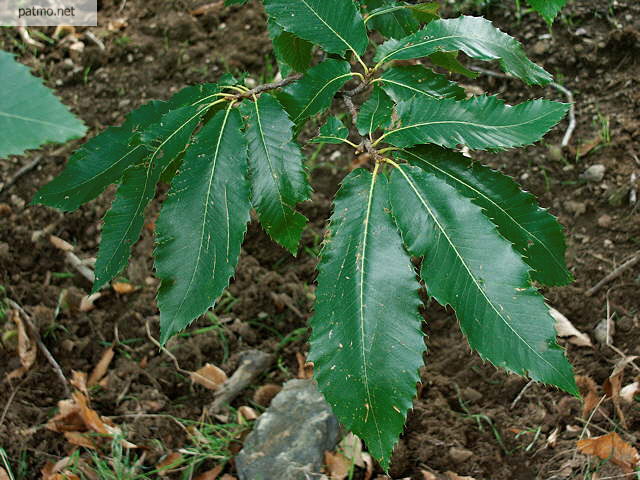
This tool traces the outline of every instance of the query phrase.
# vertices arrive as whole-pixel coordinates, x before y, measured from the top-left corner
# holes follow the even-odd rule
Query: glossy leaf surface
[[[569,104],[539,99],[525,102],[515,106],[508,105],[495,96],[478,96],[462,101],[451,99],[434,99],[426,97],[417,97],[398,104],[399,125],[385,133],[384,140],[393,145],[401,147],[408,147],[420,144],[431,143],[450,148],[465,145],[472,149],[485,150],[498,150],[531,144],[539,140],[564,117],[569,108]]]
[[[356,122],[356,126],[360,134],[364,136],[370,136],[379,128],[383,128],[387,127],[391,124],[392,112],[394,104],[391,98],[385,92],[382,88],[375,86],[368,100],[361,106]]]
[[[381,463],[384,468],[388,468],[391,452],[402,430],[406,415],[416,391],[418,372],[425,349],[419,312],[418,285],[409,256],[405,251],[398,231],[390,215],[386,176],[379,174],[375,178],[367,170],[357,169],[348,175],[336,197],[334,209],[319,268],[316,310],[311,322],[312,329],[310,360],[314,362],[314,375],[323,394],[346,429],[352,431],[366,441],[368,449]]]
[[[347,139],[349,132],[342,122],[336,116],[330,116],[327,120],[321,127],[319,131],[319,135],[311,140],[310,143],[321,143],[338,144],[343,143],[343,140]]]
[[[408,250],[414,256],[424,257],[421,269],[421,276],[426,285],[427,293],[443,306],[451,305],[455,311],[462,330],[473,349],[495,365],[539,381],[555,385],[573,394],[577,391],[571,367],[556,341],[554,323],[543,297],[530,284],[528,267],[509,241],[505,240],[482,212],[481,208],[442,179],[415,166],[401,165],[392,172],[390,184],[392,210]]]
[[[446,76],[434,72],[419,65],[414,66],[399,66],[393,67],[384,72],[381,78],[381,83],[383,88],[395,102],[406,101],[417,96],[424,96],[432,98],[448,98],[465,99],[465,91],[455,83],[448,80]]]
[[[247,176],[247,144],[241,131],[242,123],[238,110],[225,109],[217,113],[196,136],[184,159],[183,165],[173,182],[157,223],[156,272],[162,282],[158,294],[158,303],[161,313],[161,343],[165,342],[212,306],[227,285],[236,267],[241,245],[249,218],[250,203],[249,186]]]

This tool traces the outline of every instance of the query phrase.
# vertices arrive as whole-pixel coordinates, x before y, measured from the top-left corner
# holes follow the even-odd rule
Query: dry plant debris
[[[599,457],[600,459],[607,460],[621,468],[626,473],[632,473],[640,462],[640,456],[635,448],[624,440],[617,433],[613,432],[602,436],[577,441],[578,452]]]

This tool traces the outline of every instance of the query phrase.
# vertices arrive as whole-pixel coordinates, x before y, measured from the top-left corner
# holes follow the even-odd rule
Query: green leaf
[[[31,75],[28,68],[14,59],[13,54],[0,50],[0,85],[4,85],[0,99],[0,159],[9,155],[21,155],[25,150],[36,148],[46,143],[53,142],[59,143],[82,137],[86,134],[86,128],[81,121],[72,114],[48,88],[43,85],[42,80]]]
[[[412,5],[410,7],[414,16],[422,23],[428,23],[438,18],[439,18],[439,14],[440,4],[437,2],[426,2],[423,3]]]
[[[278,94],[278,98],[289,114],[294,123],[298,124],[305,119],[326,110],[331,104],[334,96],[351,77],[352,75],[349,63],[344,61],[329,59],[308,70],[300,80],[286,87]]]
[[[157,245],[155,251],[155,266],[161,285],[158,294],[158,303],[161,313],[161,342],[165,343],[173,334],[181,330],[212,306],[227,285],[235,270],[249,217],[250,206],[247,173],[247,144],[241,131],[242,121],[237,110],[224,109],[205,124],[186,153],[183,165],[173,182],[157,223]]]
[[[225,6],[236,5],[243,5],[248,1],[246,0],[225,0]]]
[[[194,106],[186,106],[169,112],[162,117],[161,121],[144,130],[141,135],[141,140],[148,149],[148,155],[144,158],[144,162],[128,168],[125,172],[111,208],[105,217],[103,231],[95,268],[96,277],[93,287],[93,292],[97,291],[108,282],[126,266],[131,248],[139,237],[143,225],[145,208],[155,195],[155,187],[162,173],[187,146],[191,136],[205,110]]]
[[[292,139],[294,125],[283,108],[273,96],[263,93],[256,102],[246,102],[244,112],[247,117],[246,136],[249,146],[249,160],[252,188],[252,198],[262,224],[270,236],[293,254],[296,255],[302,231],[308,219],[295,210],[296,203],[309,199],[311,189],[304,170],[302,154],[299,147]]]
[[[483,212],[497,227],[501,235],[511,242],[527,264],[533,269],[531,273],[533,279],[547,285],[563,285],[572,281],[572,277],[567,268],[564,257],[566,248],[562,226],[548,211],[539,207],[534,196],[528,192],[522,191],[513,179],[496,171],[472,161],[461,154],[434,146],[420,146],[408,151],[399,152],[400,157],[445,181],[482,208]]]
[[[537,12],[543,17],[548,24],[552,24],[554,19],[560,11],[566,4],[568,0],[527,0],[528,4]]]
[[[440,51],[448,51],[461,50],[471,57],[479,60],[498,60],[502,69],[529,84],[548,84],[552,79],[551,75],[528,59],[521,45],[517,40],[494,27],[490,21],[480,17],[461,16],[454,19],[441,19],[430,22],[426,27],[412,35],[399,40],[392,39],[387,41],[378,47],[374,60],[381,64],[393,60],[404,60],[428,56]]]
[[[353,1],[349,0],[264,0],[265,8],[268,15],[287,31],[301,38],[320,45],[326,52],[342,55],[348,50],[358,55],[363,54],[368,44],[367,32],[362,18]]]
[[[498,150],[532,144],[540,139],[563,118],[569,108],[569,104],[539,99],[525,102],[515,106],[509,106],[497,97],[484,95],[461,101],[450,99],[431,99],[427,97],[417,97],[408,101],[398,103],[397,109],[400,120],[400,126],[385,133],[382,138],[390,144],[401,147],[408,147],[419,144],[433,143],[450,148],[454,148],[459,145],[465,145],[472,149],[487,150]]]
[[[318,143],[339,144],[348,138],[349,130],[344,126],[343,122],[333,115],[327,119],[325,124],[320,128],[318,136],[312,139],[309,143]]]
[[[386,128],[391,124],[393,108],[394,104],[390,97],[379,87],[375,86],[369,99],[361,106],[356,122],[356,127],[361,135],[367,135],[371,136],[378,128]]]
[[[457,59],[458,55],[457,50],[452,52],[437,52],[428,56],[430,60],[434,65],[439,66],[450,72],[460,74],[468,78],[477,78],[480,74],[472,70],[468,69]]]
[[[38,191],[32,202],[46,205],[66,211],[75,210],[81,205],[99,196],[108,185],[117,181],[128,167],[142,161],[148,153],[145,147],[136,141],[129,142],[133,133],[145,128],[159,121],[161,117],[170,108],[167,102],[152,101],[129,114],[121,127],[110,127],[86,143],[73,153],[64,170],[55,178]]]
[[[473,349],[495,365],[536,380],[555,385],[574,395],[578,394],[572,370],[562,350],[557,344],[553,321],[543,297],[529,284],[529,268],[507,240],[501,237],[479,207],[443,180],[417,167],[402,165],[394,170],[390,183],[392,210],[407,248],[412,255],[424,257],[421,269],[421,276],[427,286],[427,293],[444,306],[451,305],[456,312],[462,330]]]
[[[336,197],[334,211],[323,250],[319,271],[315,314],[311,320],[312,329],[310,360],[314,362],[314,375],[320,389],[347,431],[352,431],[365,441],[369,452],[379,460],[384,469],[388,469],[391,452],[402,431],[407,412],[411,408],[425,348],[419,314],[418,283],[409,257],[403,248],[401,239],[390,215],[386,176],[379,174],[375,177],[365,170],[357,169],[348,175]]]
[[[466,96],[464,90],[455,83],[448,80],[446,76],[434,73],[434,72],[419,65],[413,66],[399,66],[393,67],[384,72],[381,78],[382,87],[395,102],[405,101],[417,96],[424,96],[434,98],[449,98],[464,99]]]
[[[268,24],[268,31],[272,42],[274,53],[278,62],[286,64],[294,70],[300,72],[305,72],[309,67],[312,57],[312,50],[313,46],[311,43],[283,30],[276,22],[270,20]]]
[[[387,38],[400,38],[416,32],[420,27],[420,23],[412,14],[411,5],[393,0],[380,0],[368,2],[369,8],[372,8],[369,15],[364,19],[368,29],[377,31]]]

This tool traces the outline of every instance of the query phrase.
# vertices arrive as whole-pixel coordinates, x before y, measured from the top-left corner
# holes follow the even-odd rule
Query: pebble
[[[606,214],[602,214],[598,219],[597,222],[599,226],[603,228],[607,228],[611,225],[612,221],[612,217]]]
[[[272,401],[270,407],[256,420],[253,431],[246,438],[243,448],[236,458],[236,467],[240,480],[274,479],[283,480],[297,480],[307,478],[318,478],[324,464],[324,452],[333,450],[337,444],[339,433],[339,424],[330,407],[324,399],[313,380],[297,380],[289,380]]]
[[[473,456],[473,452],[467,449],[457,447],[453,447],[449,449],[449,455],[451,459],[454,463],[463,463],[470,459]]]
[[[579,177],[582,179],[589,182],[599,182],[603,180],[605,174],[606,168],[603,164],[594,164],[586,169],[584,173]]]

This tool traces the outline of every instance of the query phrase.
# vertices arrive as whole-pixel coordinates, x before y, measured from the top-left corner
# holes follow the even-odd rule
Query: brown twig
[[[35,325],[33,323],[30,317],[20,305],[11,299],[6,299],[6,302],[13,308],[22,314],[24,320],[31,335],[35,340],[40,351],[45,357],[54,370],[56,374],[60,379],[67,397],[70,397],[71,393],[69,387],[69,383],[60,366],[41,339],[39,332]]]
[[[599,291],[603,286],[622,275],[622,273],[636,265],[640,260],[640,253],[622,264],[607,275],[585,293],[585,295],[589,297],[593,295]]]
[[[0,194],[7,190],[16,183],[18,179],[32,170],[36,168],[41,161],[44,156],[40,156],[36,157],[33,161],[26,165],[20,168],[4,185],[0,186]]]
[[[250,98],[254,95],[257,95],[263,92],[276,89],[281,88],[290,84],[298,80],[302,77],[302,74],[295,74],[284,79],[260,85],[243,93],[237,95],[238,99],[246,98]]]

